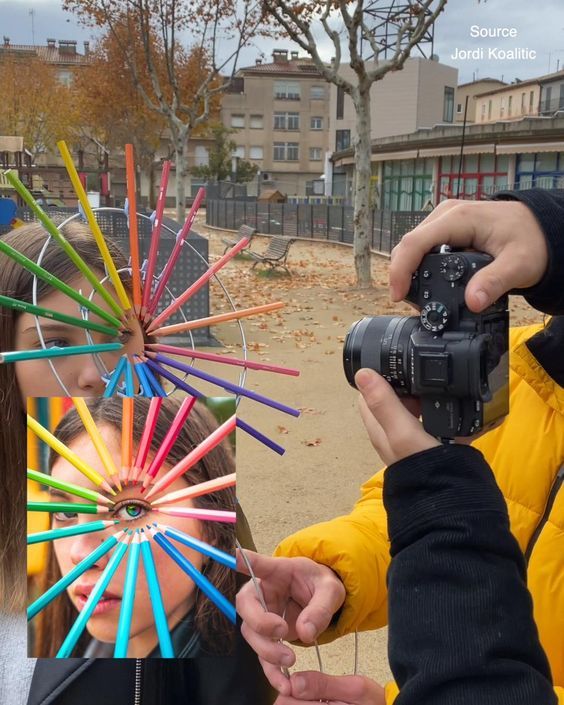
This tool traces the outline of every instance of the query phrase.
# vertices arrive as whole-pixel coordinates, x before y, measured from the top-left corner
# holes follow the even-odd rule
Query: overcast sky
[[[535,77],[564,67],[564,0],[486,0],[448,0],[447,5],[435,28],[435,51],[441,62],[459,68],[459,83],[486,77],[503,79],[509,81]],[[59,39],[77,39],[82,52],[82,41],[92,38],[92,31],[79,26],[73,15],[63,12],[60,0],[0,0],[0,31],[14,43],[32,44],[32,18],[34,22],[35,43],[45,44],[47,37]],[[470,37],[471,25],[489,29],[500,27],[514,28],[518,34],[515,38],[483,39]],[[488,58],[489,48],[505,51],[520,50],[521,57],[536,51],[536,58],[509,59],[495,58]],[[278,40],[270,43],[261,38],[261,51],[268,56],[273,47],[292,48],[291,43]],[[452,59],[455,52],[483,49],[484,58]],[[258,53],[257,48],[249,47],[243,57],[242,65],[252,64]],[[329,44],[322,41],[327,60],[331,55]]]

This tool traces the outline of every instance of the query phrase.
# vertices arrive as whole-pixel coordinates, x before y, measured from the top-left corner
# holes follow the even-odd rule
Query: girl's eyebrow
[[[48,494],[51,496],[57,497],[70,501],[74,501],[75,498],[67,493],[59,489],[53,488],[49,487],[51,488],[48,488]]]
[[[62,332],[67,333],[75,327],[61,323],[51,323],[49,324],[41,324],[42,331],[55,332]],[[23,330],[22,333],[26,333],[32,331],[36,332],[37,330],[36,326],[34,325]]]

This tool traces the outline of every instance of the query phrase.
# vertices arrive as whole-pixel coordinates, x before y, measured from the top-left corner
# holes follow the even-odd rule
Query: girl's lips
[[[108,612],[115,608],[121,604],[121,599],[113,597],[102,597],[97,604],[91,616],[95,616]],[[82,594],[76,597],[76,605],[79,612],[81,612],[87,601],[88,597]]]

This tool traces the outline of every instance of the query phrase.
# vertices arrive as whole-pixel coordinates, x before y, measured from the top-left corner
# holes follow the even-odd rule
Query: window
[[[297,161],[299,158],[299,143],[287,143],[287,161]]]
[[[350,130],[336,130],[336,151],[341,151],[350,148]]]
[[[262,129],[263,127],[263,116],[261,115],[250,115],[250,128],[253,129]]]
[[[295,100],[300,100],[301,95],[300,90],[300,83],[293,81],[275,81],[274,86],[274,98],[278,99]]]
[[[291,142],[285,143],[275,142],[273,147],[273,157],[274,161],[298,161],[299,157],[299,144]]]
[[[492,100],[489,100],[488,103],[488,120],[491,120],[492,114]]]
[[[232,114],[231,117],[231,127],[236,128],[244,128],[245,126],[245,116],[241,114]]]
[[[529,98],[529,112],[531,112],[533,111],[534,101],[534,91],[530,91]]]
[[[526,110],[526,94],[524,91],[521,95],[521,114],[525,114]]]
[[[547,86],[545,90],[544,111],[549,112],[551,109],[552,90],[552,86]]]
[[[72,71],[68,70],[59,70],[57,74],[57,79],[59,83],[65,86],[70,87],[73,81],[73,75]]]
[[[459,103],[457,105],[457,114],[461,114],[462,112],[462,105],[463,104]]]
[[[286,130],[286,112],[274,112],[274,130]]]
[[[337,88],[336,111],[336,119],[343,119],[344,113],[344,91],[343,87],[339,86]]]
[[[252,159],[263,159],[263,147],[261,146],[251,146],[250,149],[249,154],[249,158]]]
[[[325,97],[325,90],[324,86],[315,85],[311,87],[310,94],[311,99],[324,99]]]
[[[274,130],[299,130],[299,113],[295,112],[274,112]]]
[[[564,83],[560,84],[559,91],[559,110],[560,110],[564,109]]]
[[[286,144],[282,143],[274,142],[273,149],[273,161],[284,161],[286,153]]]
[[[454,98],[454,88],[452,87],[445,86],[444,91],[443,122],[453,122]]]
[[[287,126],[288,130],[299,130],[299,113],[290,112],[292,113],[287,113]]]
[[[512,114],[512,96],[509,96],[508,99],[508,116],[509,118]]]
[[[319,147],[310,147],[309,152],[309,157],[310,161],[320,161],[322,158],[322,149]]]
[[[501,97],[500,110],[500,117],[503,117],[505,112],[505,98],[503,97]]]
[[[322,130],[323,128],[323,121],[322,117],[311,116],[310,121],[310,129],[313,130]]]
[[[482,103],[481,106],[481,121],[484,121],[486,114],[486,103]]]
[[[232,155],[234,157],[244,159],[245,157],[245,146],[241,145],[239,145],[233,150]]]
[[[195,166],[209,166],[209,157],[208,148],[205,146],[197,145],[195,148]]]

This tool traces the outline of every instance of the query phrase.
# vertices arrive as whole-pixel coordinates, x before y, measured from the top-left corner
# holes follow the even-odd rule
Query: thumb
[[[257,578],[264,578],[268,576],[276,566],[277,558],[268,557],[247,549],[242,549],[236,548],[237,572],[250,576],[252,571]]]
[[[363,368],[355,374],[355,383],[371,413],[381,427],[389,442],[391,443],[398,427],[406,425],[413,428],[420,427],[419,423],[403,405],[390,384],[381,376],[369,368]]]
[[[466,287],[465,296],[466,303],[472,311],[478,313],[482,311],[512,289],[523,285],[520,281],[523,265],[521,259],[506,249],[494,261],[479,271],[471,278]]]
[[[291,675],[292,695],[300,700],[313,701],[325,701],[349,703],[353,705],[385,705],[384,691],[382,687],[375,682],[363,676],[330,676],[317,672],[310,671],[298,673]]]

